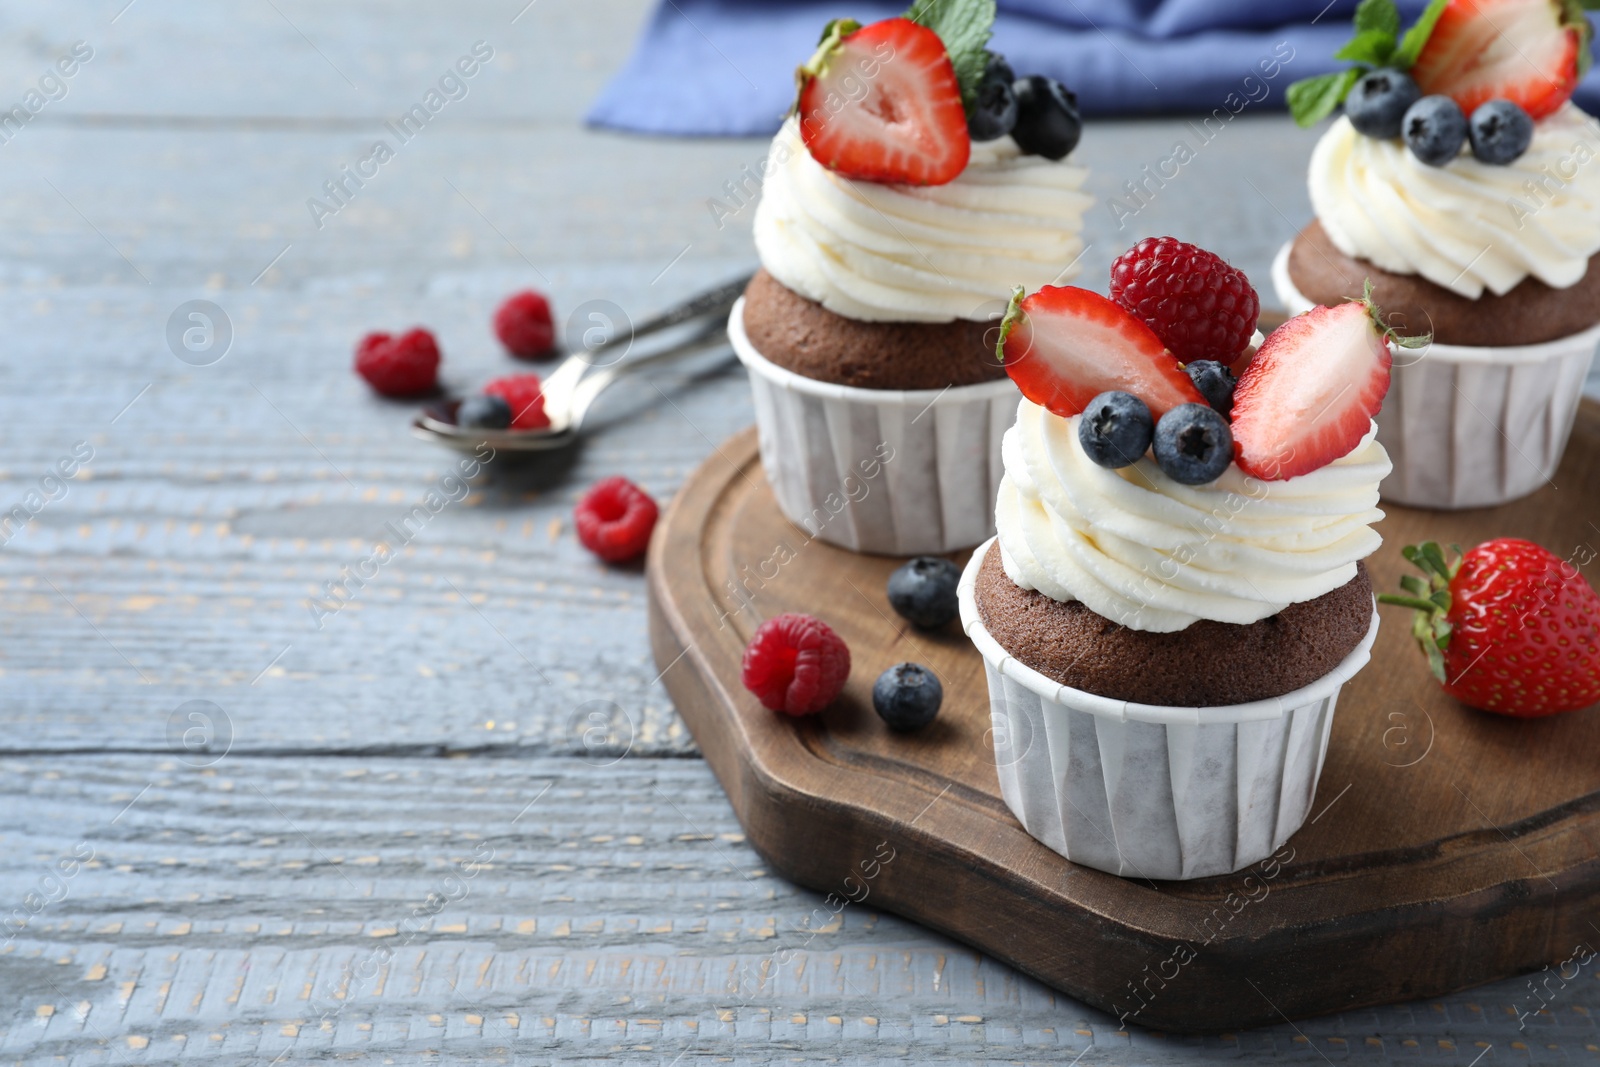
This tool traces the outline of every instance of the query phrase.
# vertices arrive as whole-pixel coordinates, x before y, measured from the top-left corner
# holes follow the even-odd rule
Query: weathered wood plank
[[[483,1056],[576,1062],[613,1055],[635,1062],[711,1059],[960,1062],[990,1059],[1067,1062],[1092,1043],[1097,1062],[1169,1063],[1194,1054],[1250,1060],[1313,1049],[1379,1062],[1417,1055],[1419,1042],[1442,1061],[1470,1060],[1480,1040],[1509,1051],[1525,983],[1512,981],[1434,1003],[1381,1009],[1206,1039],[1118,1033],[1114,1022],[961,947],[861,903],[832,916],[822,898],[772,877],[746,842],[703,762],[630,758],[602,769],[574,760],[265,759],[233,755],[203,769],[152,756],[49,756],[0,760],[0,900],[17,909],[65,856],[94,856],[44,895],[55,897],[0,952],[0,1057],[28,1062],[148,1062],[183,1057],[219,1061],[352,1054]],[[1568,985],[1522,1039],[1538,1058],[1587,1056],[1600,990],[1588,975]]]
[[[303,603],[446,473],[450,458],[405,435],[406,407],[375,402],[346,371],[351,343],[365,330],[428,322],[445,341],[447,380],[464,387],[509,369],[486,330],[487,313],[509,288],[537,284],[565,311],[603,297],[638,315],[750,266],[749,207],[718,226],[706,204],[766,153],[760,142],[680,142],[583,132],[578,119],[650,0],[551,2],[494,1],[233,5],[113,0],[65,8],[0,2],[0,61],[18,95],[78,37],[97,49],[61,99],[0,150],[0,306],[8,357],[0,361],[0,506],[13,507],[79,439],[97,450],[88,472],[0,551],[0,754],[0,904],[13,909],[80,840],[97,858],[0,956],[0,1061],[114,1063],[195,1058],[239,1064],[346,1056],[407,1062],[502,1061],[1068,1061],[1093,1040],[1083,1063],[1312,1056],[1288,1027],[1200,1043],[1109,1031],[1103,1018],[917,927],[852,907],[747,1001],[728,999],[727,979],[804,940],[817,897],[764,874],[709,773],[694,754],[648,663],[640,576],[598,567],[574,542],[567,516],[579,486],[619,470],[664,496],[752,415],[736,373],[625,420],[589,445],[560,486],[487,481],[431,522],[405,557],[316,632]],[[1123,230],[1108,205],[1090,214],[1084,277],[1095,281],[1135,236],[1169,231],[1218,249],[1263,280],[1272,252],[1307,216],[1303,166],[1313,135],[1248,113],[1151,194]],[[1322,1055],[1472,1061],[1486,1045],[1535,1060],[1589,1056],[1588,987],[1575,983],[1512,1051],[1520,988],[1301,1024]],[[482,74],[319,230],[306,204],[477,38],[497,49]],[[396,957],[384,987],[333,998],[342,969],[363,959],[485,841],[497,858]],[[1184,122],[1097,123],[1080,152],[1103,199],[1161,163]],[[179,363],[163,336],[174,307],[196,297],[222,305],[235,327],[234,348],[214,367]],[[232,753],[184,749],[182,702],[213,700],[231,721]],[[612,699],[633,719],[631,756],[622,729],[592,733],[583,702]],[[510,832],[501,827],[547,781],[557,783]],[[321,1025],[311,997],[350,1005]],[[418,759],[441,750],[518,759]]]

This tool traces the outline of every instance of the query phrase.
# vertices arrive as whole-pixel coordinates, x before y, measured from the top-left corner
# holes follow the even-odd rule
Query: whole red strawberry
[[[389,397],[410,397],[429,393],[437,387],[437,372],[441,357],[437,342],[430,332],[420,327],[397,336],[381,333],[371,333],[362,338],[356,349],[354,368],[376,392]]]
[[[1600,599],[1574,566],[1538,545],[1522,539],[1500,538],[1476,546],[1451,564],[1435,542],[1404,548],[1403,555],[1422,570],[1427,579],[1408,574],[1401,583],[1407,595],[1381,594],[1379,601],[1416,608],[1413,631],[1446,693],[1476,708],[1516,717],[1539,717],[1579,709],[1600,701]]]
[[[611,476],[596,483],[577,504],[574,515],[578,538],[584,546],[607,562],[621,563],[645,554],[659,511],[656,502],[639,487],[621,476]]]
[[[1110,297],[1147,324],[1181,363],[1210,359],[1230,366],[1244,354],[1255,331],[1260,309],[1259,297],[1243,272],[1232,267],[1213,253],[1172,237],[1145,238],[1112,263]]]
[[[832,703],[841,691],[851,670],[851,656],[848,646],[828,625],[813,616],[786,612],[759,625],[743,654],[740,682],[769,709],[797,716],[815,713]]]
[[[535,374],[521,374],[497,378],[483,387],[483,394],[503,397],[512,413],[511,429],[519,430],[542,429],[552,425],[545,409],[541,379]]]
[[[555,355],[553,318],[549,302],[542,294],[526,289],[507,298],[494,315],[493,324],[496,335],[510,354],[519,359],[542,359]]]

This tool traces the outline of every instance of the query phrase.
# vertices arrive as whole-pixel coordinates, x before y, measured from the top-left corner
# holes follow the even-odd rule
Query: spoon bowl
[[[461,397],[446,398],[424,409],[412,422],[412,434],[464,454],[474,454],[484,443],[499,453],[538,453],[564,448],[578,440],[585,416],[600,393],[619,380],[647,368],[675,363],[723,348],[728,359],[734,356],[726,335],[727,315],[750,279],[746,276],[688,299],[628,333],[569,356],[541,382],[546,414],[551,424],[547,428],[524,430],[461,427],[457,421]],[[635,339],[682,325],[689,327],[684,337],[653,352],[607,362],[608,350],[620,346],[625,353]]]

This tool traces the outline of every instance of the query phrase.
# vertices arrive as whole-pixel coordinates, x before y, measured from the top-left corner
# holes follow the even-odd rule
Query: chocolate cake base
[[[767,361],[808,378],[858,388],[912,390],[976,384],[1005,377],[1005,371],[996,358],[992,323],[958,320],[949,323],[865,322],[842,317],[784,286],[764,270],[758,270],[746,290],[742,324],[750,341]]]
[[[1298,235],[1290,251],[1288,267],[1291,280],[1302,295],[1318,305],[1331,306],[1362,295],[1364,278],[1373,281],[1374,299],[1390,323],[1408,334],[1433,331],[1435,341],[1449,345],[1508,346],[1540,343],[1578,334],[1600,320],[1600,253],[1591,258],[1585,277],[1568,289],[1554,289],[1530,276],[1501,297],[1486,290],[1477,300],[1465,298],[1418,275],[1392,274],[1366,261],[1347,256],[1335,246],[1318,221],[1314,221]]]
[[[1004,572],[998,543],[991,546],[979,570],[975,590],[980,617],[989,634],[1015,659],[1063,685],[1105,697],[1161,706],[1200,707],[1243,703],[1284,695],[1329,674],[1361,641],[1370,627],[1374,603],[1369,576],[1363,563],[1350,583],[1310,602],[1292,605],[1278,614],[1246,626],[1201,620],[1176,633],[1154,633],[1126,628],[1075,602],[1059,602],[1039,592],[1020,589]]]

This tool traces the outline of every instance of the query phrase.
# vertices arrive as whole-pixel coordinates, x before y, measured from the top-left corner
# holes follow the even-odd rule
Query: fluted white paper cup
[[[976,604],[975,583],[989,544],[976,549],[958,585],[962,625],[984,659],[990,696],[997,769],[1004,800],[1029,834],[1071,861],[1126,877],[1181,880],[1231,873],[1271,855],[1302,825],[1309,813],[1322,768],[1340,687],[1366,664],[1379,626],[1376,610],[1365,638],[1333,671],[1309,685],[1276,698],[1243,704],[1196,708],[1147,705],[1103,697],[1061,685],[1010,656],[983,627]]]
[[[1435,343],[1422,350],[1397,352],[1389,393],[1378,416],[1378,438],[1390,455],[1394,470],[1379,486],[1383,499],[1415,507],[1454,509],[1494,506],[1523,497],[1550,482],[1564,454],[1591,363],[1600,342],[1600,325],[1565,338],[1524,346],[1466,346]],[[1314,306],[1294,285],[1287,269],[1292,242],[1281,249],[1273,264],[1274,288],[1292,316]]]
[[[728,333],[735,352],[750,372],[762,462],[782,512],[810,535],[853,551],[892,555],[940,554],[973,546],[993,535],[996,493],[1003,473],[1000,441],[1016,416],[1019,394],[1010,379],[937,390],[882,390],[851,387],[809,379],[768,362],[751,344],[742,325],[743,299],[731,311]]]

